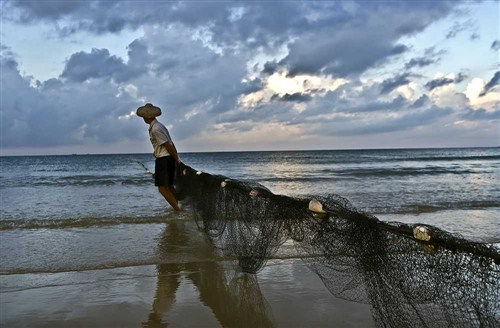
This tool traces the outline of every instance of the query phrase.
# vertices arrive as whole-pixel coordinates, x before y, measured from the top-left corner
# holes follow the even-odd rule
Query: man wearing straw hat
[[[137,115],[143,118],[145,122],[150,125],[149,130],[150,139],[154,149],[155,163],[155,172],[154,176],[155,182],[155,186],[158,186],[159,191],[175,211],[180,211],[175,195],[175,190],[173,187],[176,165],[181,163],[174,144],[166,127],[155,119],[156,117],[161,115],[161,109],[149,103],[137,108]]]

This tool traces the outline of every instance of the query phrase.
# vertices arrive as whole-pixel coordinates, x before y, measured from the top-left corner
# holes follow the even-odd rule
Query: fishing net
[[[429,225],[383,222],[371,215],[358,211],[345,198],[335,195],[295,198],[274,194],[262,185],[251,182],[233,180],[226,177],[207,174],[182,165],[177,180],[178,197],[190,201],[198,228],[207,233],[224,255],[233,258],[242,272],[257,273],[284,242],[291,239],[305,262],[321,279],[330,292],[337,297],[370,305],[376,325],[386,327],[500,327],[500,252],[496,246],[473,242]]]

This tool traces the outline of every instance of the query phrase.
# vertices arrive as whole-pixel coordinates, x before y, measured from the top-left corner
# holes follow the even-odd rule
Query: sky
[[[146,125],[134,112],[148,101],[162,108],[162,114],[158,119],[166,125],[180,152],[215,151],[463,147],[500,146],[500,3],[495,1],[239,1],[25,1],[1,0],[1,35],[0,155],[96,153],[144,153],[152,151]]]

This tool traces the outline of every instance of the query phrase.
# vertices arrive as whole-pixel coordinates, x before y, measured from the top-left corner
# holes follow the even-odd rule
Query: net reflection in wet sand
[[[271,327],[272,323],[266,302],[263,297],[255,275],[247,274],[225,269],[223,261],[213,261],[217,256],[216,251],[209,241],[192,238],[185,225],[170,222],[167,227],[159,243],[158,252],[167,254],[172,253],[179,254],[179,248],[187,247],[196,254],[190,254],[202,261],[179,263],[161,264],[157,265],[158,277],[156,292],[152,308],[147,321],[143,323],[143,327],[162,327],[166,324],[163,318],[175,302],[175,297],[180,284],[181,275],[192,283],[196,288],[199,294],[199,300],[211,309],[218,322],[224,327],[233,326],[238,323],[243,323],[249,327]]]

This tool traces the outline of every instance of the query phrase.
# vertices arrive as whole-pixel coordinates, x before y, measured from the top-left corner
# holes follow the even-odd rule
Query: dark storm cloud
[[[147,101],[160,105],[165,115],[161,118],[173,126],[171,131],[178,141],[190,137],[204,130],[216,121],[219,115],[236,108],[239,95],[258,91],[262,86],[262,82],[257,78],[253,80],[247,80],[246,64],[249,58],[243,54],[234,54],[230,52],[219,55],[203,45],[203,41],[191,39],[191,31],[180,27],[176,28],[165,29],[149,29],[144,37],[134,41],[128,48],[134,48],[137,56],[134,60],[134,66],[141,67],[140,63],[147,68],[147,72],[140,76],[132,78],[126,82],[137,86],[139,96]],[[132,61],[130,55],[127,64],[130,68]]]
[[[491,49],[495,50],[496,51],[500,50],[500,42],[499,40],[495,40],[491,45]]]
[[[28,19],[53,21],[59,23],[59,18],[65,18],[64,24],[59,24],[68,33],[85,30],[97,33],[110,32],[117,32],[125,28],[136,28],[145,24],[157,24],[165,27],[177,23],[189,28],[201,29],[207,32],[212,42],[226,49],[250,48],[271,48],[285,45],[293,39],[292,43],[288,45],[289,53],[280,63],[292,74],[324,72],[328,74],[346,75],[360,73],[373,66],[383,63],[387,58],[401,54],[408,49],[405,45],[396,43],[401,37],[421,31],[431,23],[448,15],[458,3],[457,1],[444,1],[420,3],[415,1],[387,2],[281,2],[150,2],[112,1],[80,2],[61,9],[51,6],[44,8],[37,3],[28,1],[10,1],[9,3],[19,9]],[[276,71],[278,67],[275,65],[264,68],[264,72]]]
[[[61,18],[66,18],[65,25],[59,30],[65,35],[84,30],[99,34],[107,32],[116,33],[126,28],[136,28],[145,24],[158,24],[165,27],[171,24],[180,23],[189,28],[208,27],[213,35],[213,41],[219,44],[232,44],[243,42],[252,47],[264,46],[285,41],[289,37],[289,33],[309,28],[309,21],[304,14],[310,6],[304,3],[275,2],[263,3],[230,1],[226,2],[208,2],[170,1],[166,2],[154,1],[139,2],[131,1],[109,1],[77,2],[73,5],[69,4],[63,10],[54,5],[46,8],[33,1],[9,1],[9,4],[19,9],[24,22],[43,20],[48,21],[55,21]]]
[[[75,82],[82,82],[91,78],[115,77],[126,70],[126,66],[121,59],[115,56],[111,56],[107,49],[94,49],[89,53],[81,51],[71,55],[65,66],[61,76]]]
[[[449,78],[445,77],[439,78],[429,81],[425,84],[425,87],[430,91],[436,88],[444,86],[453,83],[459,83],[463,81],[467,76],[463,73],[459,73],[456,78]]]
[[[95,49],[89,52],[78,52],[69,57],[61,76],[43,82],[33,81],[21,75],[14,57],[5,57],[6,51],[2,51],[2,120],[1,125],[5,135],[1,142],[2,147],[11,148],[20,146],[41,147],[86,144],[108,144],[120,141],[147,139],[143,124],[137,117],[126,118],[128,114],[146,100],[160,106],[163,112],[162,121],[173,126],[171,133],[179,141],[203,131],[217,120],[218,115],[235,108],[239,96],[246,92],[253,92],[260,89],[262,82],[258,79],[242,82],[246,76],[246,64],[249,58],[242,55],[225,54],[220,55],[205,47],[202,41],[190,39],[191,31],[169,28],[168,30],[156,29],[145,31],[145,36],[130,43],[128,47],[128,62],[110,54],[107,49]],[[167,65],[167,61],[174,61],[174,65]]]
[[[360,73],[389,57],[402,52],[406,49],[398,45],[394,46],[389,39],[360,31],[352,30],[332,36],[332,31],[325,31],[321,33],[306,36],[289,45],[289,54],[279,63],[288,70],[290,76],[294,76],[300,74],[316,74],[320,73],[341,76],[345,76],[352,74]],[[376,42],[371,41],[378,38]]]
[[[265,75],[271,75],[278,71],[279,66],[277,62],[275,61],[269,61],[264,64],[264,67],[261,73]]]
[[[289,94],[287,93],[283,95],[274,94],[271,98],[271,100],[276,100],[292,102],[307,102],[311,100],[312,96],[308,94],[297,92],[298,93]]]
[[[0,147],[7,148],[27,146],[32,147],[43,147],[80,144],[91,141],[105,144],[117,141],[132,140],[138,137],[137,121],[118,120],[118,116],[130,113],[130,106],[136,102],[125,94],[118,97],[115,88],[108,83],[104,83],[97,79],[85,84],[66,84],[58,79],[51,79],[42,83],[35,83],[38,87],[33,87],[28,78],[22,77],[18,69],[8,63],[14,59],[1,58],[2,105],[2,116],[1,127],[3,134]]]
[[[450,14],[458,3],[454,1],[422,2],[284,2],[159,2],[116,1],[70,2],[62,7],[38,5],[40,2],[10,1],[8,6],[15,6],[24,22],[53,22],[61,34],[70,35],[76,32],[112,33],[144,26],[144,36],[128,44],[128,58],[122,59],[109,53],[108,49],[95,49],[89,52],[80,51],[69,57],[60,78],[44,81],[35,88],[19,73],[16,62],[2,61],[7,73],[3,78],[10,94],[4,110],[9,113],[2,124],[9,137],[1,142],[3,146],[29,145],[32,139],[35,145],[54,145],[99,142],[105,143],[136,138],[146,138],[143,123],[135,119],[118,119],[137,107],[143,100],[159,105],[163,110],[162,121],[173,126],[171,131],[176,140],[186,139],[206,130],[216,123],[239,122],[239,129],[251,129],[253,125],[272,121],[293,124],[316,122],[323,125],[315,134],[344,135],[359,135],[408,130],[420,125],[433,122],[448,114],[448,110],[431,108],[430,100],[425,95],[412,104],[402,97],[390,98],[390,91],[409,82],[410,74],[402,74],[370,87],[356,81],[360,74],[408,51],[408,46],[397,42],[405,37],[414,35],[436,21]],[[275,96],[272,102],[264,101],[255,108],[238,110],[238,99],[242,95],[259,91],[266,85],[265,80],[271,73],[287,71],[292,75],[300,73],[349,76],[349,83],[323,95],[314,96],[298,93]],[[282,59],[271,60],[255,69],[256,78],[249,81],[247,69],[257,53],[272,57],[282,49],[288,50]],[[435,53],[426,53],[409,61],[407,68],[423,67],[439,60]],[[307,102],[307,108],[301,113],[294,112],[297,102]],[[193,39],[197,32],[204,36],[202,41]],[[323,118],[333,114],[342,115],[333,120]],[[34,134],[33,126],[43,133]]]
[[[126,64],[127,68],[116,75],[121,81],[125,81],[129,80],[133,78],[135,79],[140,76],[147,73],[154,61],[150,54],[148,49],[148,45],[142,40],[136,39],[127,46],[127,50],[128,60]]]
[[[250,94],[258,91],[262,89],[263,86],[262,81],[261,79],[255,79],[250,81],[244,82],[242,84],[243,88],[242,93],[245,94]]]
[[[152,59],[145,44],[140,40],[134,40],[128,47],[128,62],[125,63],[121,58],[110,54],[108,49],[98,49],[94,48],[89,52],[82,51],[72,54],[66,63],[61,76],[62,77],[74,82],[82,82],[94,78],[112,79],[116,82],[126,82],[132,78],[136,78],[147,72]]]
[[[380,94],[385,94],[389,93],[400,86],[406,85],[410,83],[409,76],[410,78],[410,74],[406,73],[399,75],[389,79],[384,80],[381,84],[381,89]]]
[[[439,87],[449,84],[453,83],[454,81],[454,79],[450,78],[442,77],[444,78],[438,78],[430,81],[425,84],[425,86],[428,90],[432,90]]]
[[[489,92],[492,88],[499,84],[500,78],[500,71],[497,71],[487,84],[485,85],[483,90],[479,95],[479,96],[483,96]]]
[[[288,45],[289,54],[279,63],[287,68],[291,75],[303,73],[316,73],[320,72],[343,76],[360,73],[371,67],[381,64],[390,57],[403,53],[407,48],[396,43],[402,36],[416,33],[422,30],[434,21],[447,15],[456,3],[440,1],[431,3],[422,3],[410,1],[408,2],[387,3],[377,2],[364,2],[357,9],[356,14],[343,21],[319,27],[313,32],[304,33],[301,37]],[[412,12],[411,17],[406,14]],[[388,20],[391,24],[385,24]]]
[[[20,1],[8,1],[4,2],[7,6],[11,5],[18,8],[22,9],[22,10],[18,19],[24,22],[31,22],[44,19],[51,20],[56,20],[64,16],[66,16],[88,7],[88,3],[81,1],[53,1],[24,0]]]
[[[108,32],[117,33],[128,27],[135,28],[140,25],[139,21],[140,17],[144,18],[148,11],[155,8],[148,6],[142,6],[150,9],[142,10],[137,16],[129,10],[136,7],[140,10],[140,6],[129,4],[125,2],[108,0],[104,1],[37,1],[39,0],[25,1],[12,0],[6,2],[6,6],[17,9],[14,14],[7,18],[14,19],[20,22],[28,24],[41,21],[54,22],[56,28],[62,36],[66,36],[85,30],[100,34]],[[64,24],[56,24],[61,20],[65,20]]]

